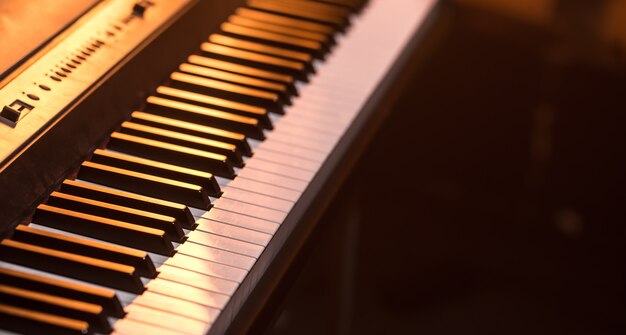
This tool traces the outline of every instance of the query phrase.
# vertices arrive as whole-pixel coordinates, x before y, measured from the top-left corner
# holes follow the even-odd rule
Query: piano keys
[[[0,293],[11,297],[0,304],[0,327],[16,333],[213,334],[245,332],[316,220],[309,212],[329,200],[320,191],[334,179],[342,156],[351,150],[392,76],[398,76],[420,29],[424,29],[437,1],[330,0],[324,1],[284,0],[250,0],[235,9],[223,24],[180,64],[173,64],[164,82],[146,84],[156,88],[137,110],[127,109],[123,119],[102,127],[109,130],[105,141],[91,144],[80,162],[69,168],[42,203],[0,242]],[[147,6],[141,14],[148,20],[152,6],[159,8],[160,0],[149,6],[139,1],[136,6]],[[20,119],[7,125],[17,130],[28,119]],[[188,5],[180,4],[178,10],[183,11]]]

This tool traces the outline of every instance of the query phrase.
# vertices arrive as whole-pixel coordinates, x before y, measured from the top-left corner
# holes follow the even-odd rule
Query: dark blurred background
[[[388,118],[369,147],[319,227],[316,242],[289,291],[268,334],[626,334],[625,254],[626,236],[626,163],[626,0],[461,0],[444,2],[434,25],[427,32],[409,84],[405,85]]]

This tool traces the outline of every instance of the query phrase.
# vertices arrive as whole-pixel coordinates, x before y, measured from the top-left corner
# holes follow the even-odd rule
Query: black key
[[[192,64],[199,65],[204,67],[217,69],[260,79],[268,81],[271,81],[286,85],[289,94],[297,96],[298,92],[295,86],[295,80],[292,76],[276,72],[262,70],[254,67],[246,66],[230,62],[222,61],[217,59],[204,57],[196,55],[192,55],[188,57],[187,61]]]
[[[296,18],[309,20],[315,22],[333,26],[336,30],[344,30],[349,22],[345,17],[340,16],[295,6],[285,6],[285,4],[274,0],[269,1],[263,0],[249,0],[247,3],[250,8]]]
[[[290,7],[309,10],[315,12],[340,17],[346,18],[352,13],[347,8],[341,7],[318,1],[302,0],[271,0],[272,2],[279,3],[285,6]],[[263,1],[268,1],[266,0],[260,0]]]
[[[287,75],[301,81],[308,82],[308,78],[309,72],[303,62],[296,61],[234,48],[207,42],[201,44],[202,55],[206,57],[256,68],[266,71],[275,72]]]
[[[90,160],[94,162],[110,166],[174,180],[201,186],[206,194],[217,197],[222,194],[219,186],[213,175],[210,173],[169,164],[134,156],[126,155],[106,150],[96,149],[93,154]]]
[[[209,37],[209,41],[214,44],[221,45],[229,47],[281,58],[303,62],[305,66],[306,71],[313,73],[315,72],[312,61],[312,57],[310,54],[269,45],[266,43],[260,43],[222,34],[213,34]]]
[[[32,245],[8,239],[0,241],[0,258],[5,261],[16,264],[73,278],[115,288],[134,293],[140,293],[144,291],[144,287],[135,271],[133,267],[69,253]]]
[[[355,12],[358,12],[364,5],[367,1],[365,0],[315,0],[321,2],[335,5],[339,6],[343,6]]]
[[[178,145],[215,153],[226,156],[228,160],[238,167],[243,167],[243,162],[242,155],[235,145],[227,143],[199,137],[170,130],[127,121],[122,123],[119,132],[140,137]]]
[[[184,63],[179,66],[180,71],[194,75],[226,81],[248,87],[272,92],[278,95],[280,100],[287,104],[291,104],[291,95],[288,89],[287,85],[272,81],[255,78],[249,76],[241,75],[225,71],[186,63]]]
[[[214,127],[218,127],[229,131],[241,133],[251,138],[257,139],[261,140],[265,138],[259,121],[255,119],[204,107],[196,105],[154,96],[147,97],[147,104],[146,108],[148,112],[166,117],[174,118],[207,126]]]
[[[57,316],[51,314],[38,312],[1,303],[0,304],[0,324],[7,330],[29,335],[39,335],[43,334],[50,335],[77,335],[94,334],[93,330],[89,328],[89,324],[83,321]]]
[[[233,114],[255,119],[261,128],[271,130],[273,127],[269,114],[270,110],[264,107],[250,105],[230,100],[222,99],[188,90],[165,86],[158,86],[157,91],[158,97],[167,99],[214,110],[218,110]],[[270,111],[283,115],[284,111],[282,107],[276,108]]]
[[[173,254],[174,247],[164,231],[133,224],[125,222],[60,208],[42,204],[37,207],[33,217],[33,222],[42,225],[57,229],[135,248],[168,256]]]
[[[252,156],[252,151],[246,139],[245,135],[231,132],[216,128],[208,127],[176,119],[168,118],[153,114],[142,112],[133,112],[131,115],[131,121],[137,123],[158,127],[205,138],[208,138],[235,145],[240,152],[246,156]],[[176,90],[171,88],[159,87],[157,93],[162,88],[169,90]]]
[[[179,66],[179,71],[191,74],[220,80],[237,84],[244,86],[265,90],[281,94],[289,95],[288,81],[284,83],[268,78],[263,79],[248,75],[240,74],[222,69],[215,68],[196,65],[189,63],[184,63]],[[235,70],[231,68],[230,71]]]
[[[241,7],[236,10],[237,15],[262,22],[270,23],[287,27],[295,28],[322,34],[330,38],[336,31],[334,27],[325,24],[313,22],[305,19],[296,18],[274,14],[250,8]]]
[[[114,205],[90,199],[75,196],[58,192],[53,192],[48,199],[47,204],[57,207],[90,214],[156,229],[163,230],[170,240],[177,242],[183,242],[184,238],[184,233],[181,225],[177,224],[173,217],[166,216],[117,205]]]
[[[33,291],[25,289],[0,284],[0,301],[9,305],[26,309],[84,321],[90,324],[90,329],[100,332],[109,333],[112,329],[103,311],[101,306]]]
[[[122,306],[115,292],[116,291],[76,283],[10,269],[0,268],[0,283],[16,287],[23,288],[67,298],[86,302],[102,306],[105,313],[110,316],[118,318],[122,318],[125,314]]]
[[[264,129],[273,129],[272,123],[269,116],[269,110],[266,108],[243,103],[231,100],[224,99],[209,95],[167,86],[158,86],[156,92],[158,97],[170,99],[220,111],[256,119],[259,125]],[[273,112],[284,112],[282,107]]]
[[[238,25],[229,22],[221,23],[221,34],[232,37],[259,43],[261,43],[276,47],[305,53],[311,56],[319,59],[323,59],[325,54],[328,50],[321,42],[281,34]],[[311,66],[306,69],[311,72],[315,72]]]
[[[192,229],[196,227],[195,220],[188,207],[183,204],[175,203],[159,199],[144,196],[85,183],[73,180],[65,180],[61,185],[60,191],[65,193],[118,205],[174,217],[179,224],[185,228]]]
[[[213,174],[232,179],[235,175],[233,165],[226,156],[210,152],[140,137],[117,132],[113,132],[110,137],[107,148],[133,155],[150,159],[156,159],[163,162],[171,164],[178,164],[185,167],[209,172]]]
[[[206,190],[202,186],[161,177],[97,163],[87,161],[82,163],[78,175],[80,179],[123,190],[169,201],[182,203],[188,206],[206,209],[210,208],[211,204]]]
[[[223,99],[233,100],[237,102],[261,107],[283,113],[283,106],[286,102],[280,100],[279,95],[275,93],[247,87],[218,80],[192,75],[180,72],[175,72],[170,75],[170,82],[168,86],[211,96]]]
[[[302,39],[315,41],[321,43],[324,48],[327,52],[329,48],[334,42],[330,35],[317,32],[314,32],[296,27],[290,27],[274,23],[261,21],[239,15],[231,15],[228,20],[229,22],[237,25],[266,31],[291,36]]]
[[[60,234],[23,225],[19,225],[15,230],[12,239],[18,241],[56,250],[62,251],[84,256],[100,259],[111,262],[128,265],[134,267],[140,276],[151,278],[155,278],[157,273],[155,266],[147,253],[140,251],[86,239]]]
[[[211,34],[209,37],[209,42],[226,46],[250,51],[299,61],[305,63],[305,65],[309,66],[308,70],[313,73],[314,71],[311,66],[311,62],[313,61],[313,57],[308,52],[297,51],[287,48],[273,46],[265,42],[255,42],[248,39],[221,34]]]

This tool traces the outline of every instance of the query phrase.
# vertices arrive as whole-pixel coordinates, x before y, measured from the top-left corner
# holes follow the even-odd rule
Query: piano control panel
[[[0,172],[7,163],[33,140],[37,138],[54,124],[63,114],[98,82],[105,79],[112,69],[123,64],[126,60],[148,43],[194,4],[197,0],[113,0],[100,3],[55,38],[39,53],[17,70],[22,72],[8,76],[8,81],[0,90]]]

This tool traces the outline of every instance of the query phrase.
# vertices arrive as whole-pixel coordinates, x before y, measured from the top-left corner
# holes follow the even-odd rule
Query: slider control
[[[24,115],[31,111],[35,107],[18,99],[17,99],[8,105],[5,105],[0,113],[0,117],[10,122],[11,125],[15,125],[20,118]]]
[[[139,17],[143,17],[146,10],[146,9],[155,4],[151,1],[147,0],[142,0],[135,3],[132,10],[132,15]]]

